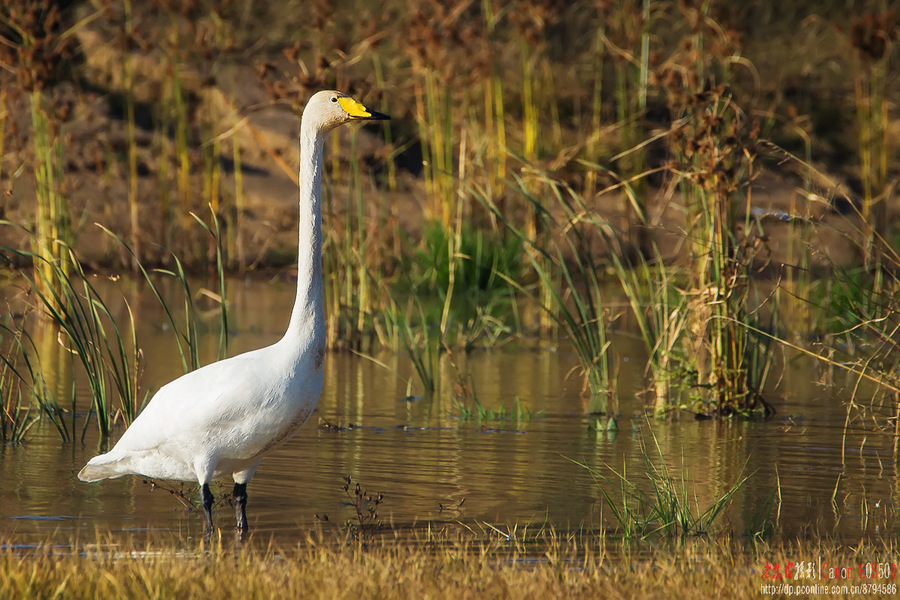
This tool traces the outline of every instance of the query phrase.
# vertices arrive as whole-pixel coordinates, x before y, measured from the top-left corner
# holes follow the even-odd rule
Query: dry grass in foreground
[[[311,541],[294,549],[259,548],[195,550],[136,541],[132,547],[109,541],[77,545],[60,552],[58,545],[32,550],[4,543],[0,557],[0,598],[167,598],[221,597],[262,598],[576,598],[660,597],[672,598],[776,596],[760,586],[783,583],[774,578],[773,566],[800,568],[803,560],[819,569],[822,563],[855,570],[853,579],[843,581],[812,576],[788,583],[793,586],[847,584],[847,593],[828,593],[836,596],[872,595],[859,584],[895,585],[896,579],[859,579],[859,565],[893,560],[893,546],[851,548],[812,541],[775,550],[747,551],[700,539],[664,547],[641,547],[636,555],[619,547],[611,553],[597,537],[591,542],[551,539],[540,553],[531,548],[527,555],[497,542],[445,542],[423,541],[371,544],[365,548],[354,542],[322,544]]]

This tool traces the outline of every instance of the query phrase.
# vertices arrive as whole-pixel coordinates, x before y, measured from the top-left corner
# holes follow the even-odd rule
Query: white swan
[[[302,115],[300,133],[300,204],[297,295],[285,336],[273,345],[213,363],[178,378],[159,390],[110,452],[92,458],[77,476],[86,483],[133,474],[161,479],[199,481],[208,534],[212,529],[212,495],[208,485],[213,478],[231,474],[235,483],[233,492],[238,530],[245,531],[248,527],[246,516],[246,485],[254,474],[263,455],[290,438],[307,420],[316,406],[322,389],[325,340],[320,199],[324,140],[329,130],[353,120],[384,120],[390,117],[370,110],[356,100],[338,91],[320,91],[311,97]]]

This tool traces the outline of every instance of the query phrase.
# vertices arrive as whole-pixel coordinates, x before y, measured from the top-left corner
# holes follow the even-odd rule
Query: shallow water
[[[798,357],[769,398],[779,415],[766,421],[696,421],[687,412],[662,423],[643,417],[641,357],[636,344],[625,335],[616,341],[619,375],[618,432],[591,432],[588,400],[581,396],[581,379],[571,372],[578,362],[568,349],[483,351],[442,359],[443,391],[436,400],[408,399],[406,378],[414,377],[407,357],[379,353],[376,361],[349,353],[330,353],[326,359],[325,390],[316,414],[295,438],[264,459],[249,488],[248,516],[254,535],[287,544],[300,540],[327,515],[329,528],[356,517],[341,486],[348,475],[370,492],[385,492],[378,517],[399,529],[459,522],[482,531],[487,523],[502,529],[549,523],[559,528],[614,526],[600,488],[621,499],[613,469],[649,492],[645,455],[659,463],[659,452],[679,484],[684,473],[691,498],[704,509],[744,475],[750,476],[718,525],[743,536],[746,522],[762,515],[767,501],[773,504],[769,516],[783,536],[801,536],[816,532],[852,540],[894,531],[894,498],[900,482],[893,432],[880,432],[872,421],[845,427],[847,393],[814,383],[824,376],[815,364]],[[83,443],[79,439],[88,395],[80,381],[75,442],[64,443],[48,423],[34,428],[26,444],[5,446],[0,453],[0,520],[3,534],[19,543],[64,543],[100,532],[173,532],[187,537],[201,534],[201,514],[185,511],[174,496],[135,477],[84,485],[75,474],[98,449],[96,426],[90,425]],[[233,282],[231,286],[231,355],[278,339],[294,298],[291,283]],[[141,330],[137,333],[147,361],[143,383],[152,390],[181,373],[173,339],[154,300],[145,293],[130,296]],[[512,407],[516,401],[534,413],[533,419],[480,421],[463,419],[454,398],[459,372],[470,374],[467,384],[485,408]],[[233,511],[226,505],[216,515],[222,530],[233,527]],[[214,327],[203,342],[208,362],[215,353]],[[602,484],[574,460],[612,479]],[[230,483],[224,482],[217,495],[230,492]],[[319,427],[320,420],[342,427]]]

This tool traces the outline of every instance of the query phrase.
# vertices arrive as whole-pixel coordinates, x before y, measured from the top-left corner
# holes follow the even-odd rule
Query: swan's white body
[[[272,345],[204,366],[167,384],[158,391],[110,452],[92,458],[78,475],[80,480],[91,482],[133,474],[162,479],[198,481],[203,489],[209,527],[212,519],[205,501],[209,482],[216,477],[231,474],[236,484],[245,485],[252,477],[263,455],[289,439],[307,420],[316,407],[322,389],[325,348],[325,329],[321,249],[322,245],[320,201],[323,145],[328,130],[354,119],[387,119],[339,92],[325,91],[315,94],[307,104],[301,122],[300,141],[301,149],[298,290],[285,337]]]
[[[324,357],[324,323],[311,322],[311,327],[300,336],[286,336],[274,345],[211,364],[181,377],[161,388],[111,451],[92,459],[79,474],[80,479],[90,482],[132,474],[138,474],[153,478],[200,482],[201,486],[217,477],[232,475],[236,483],[245,483],[252,477],[262,455],[284,442],[305,422],[316,407],[323,384],[322,361]]]

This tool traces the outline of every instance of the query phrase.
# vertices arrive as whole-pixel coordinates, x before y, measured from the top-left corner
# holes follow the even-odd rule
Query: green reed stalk
[[[192,209],[190,180],[191,168],[190,161],[189,118],[187,101],[178,70],[178,64],[172,64],[173,71],[172,80],[172,97],[175,114],[175,149],[177,165],[176,172],[176,192],[181,208],[180,230],[182,235],[186,234],[189,224],[189,215]],[[180,248],[190,256],[193,252],[193,245],[186,241]]]
[[[609,225],[588,208],[580,197],[574,196],[575,207],[582,217],[606,242],[611,249],[610,258],[616,276],[627,298],[648,355],[648,369],[655,392],[655,403],[654,412],[658,415],[664,415],[674,405],[672,384],[676,376],[676,372],[686,359],[683,352],[683,338],[686,334],[689,317],[684,296],[674,293],[676,289],[674,273],[666,266],[663,256],[655,243],[651,243],[652,254],[648,256],[642,253],[636,256],[631,263],[627,263],[617,250],[623,246],[622,242]],[[590,170],[615,175],[598,165],[584,163]],[[627,182],[623,182],[623,189],[628,196],[635,196],[635,189]]]
[[[69,271],[67,247],[72,243],[73,237],[67,204],[60,191],[63,179],[64,156],[61,135],[53,133],[50,118],[44,106],[44,99],[40,90],[36,89],[31,93],[32,128],[35,157],[35,173],[37,209],[35,235],[31,238],[33,255],[39,258],[32,264],[39,273],[34,280],[39,287],[49,286],[57,290],[55,295],[48,289],[43,290],[48,298],[63,298],[58,292],[61,284],[54,279],[57,271],[65,276]]]
[[[132,52],[126,52],[122,65],[122,83],[125,99],[126,125],[126,134],[128,145],[128,190],[127,194],[128,200],[130,227],[130,241],[136,255],[141,256],[139,207],[138,196],[137,149],[134,98],[133,94],[135,74],[134,58]],[[130,0],[126,0],[123,4],[125,15],[125,29],[124,34],[127,39],[133,39],[133,28],[132,5]],[[131,268],[133,272],[137,270],[136,264],[132,261]]]
[[[459,251],[461,237],[462,219],[459,214],[454,220],[455,226],[451,229],[447,231],[446,242],[446,246],[448,269],[448,276],[443,305],[440,323],[440,342],[446,344],[447,332],[451,314],[451,305],[454,293],[456,278],[462,256]],[[461,207],[463,203],[458,203],[457,206]]]
[[[189,280],[184,269],[182,262],[179,258],[173,256],[174,264],[174,270],[158,269],[157,272],[172,277],[182,290],[184,323],[183,331],[176,336],[179,340],[179,351],[183,341],[187,349],[187,363],[182,352],[182,365],[185,372],[196,370],[200,367],[199,340],[197,309],[194,303],[194,299]]]
[[[507,175],[506,171],[507,149],[502,80],[495,70],[493,70],[489,90],[493,116],[492,120],[494,134],[492,138],[495,142],[492,147],[493,162],[495,166],[494,177],[490,189],[494,197],[501,197]]]
[[[111,317],[107,307],[91,283],[85,276],[80,264],[72,253],[68,262],[74,270],[74,276],[65,273],[57,263],[48,261],[49,269],[39,269],[34,279],[26,278],[37,299],[53,323],[58,326],[68,349],[78,358],[87,377],[101,437],[107,437],[110,431],[111,397],[110,377],[115,378],[120,392],[125,392],[123,399],[123,410],[127,412],[131,378],[127,374],[130,364],[116,364],[116,355],[125,352],[122,337],[114,321],[109,321],[112,333],[108,335],[103,316]],[[54,278],[38,285],[37,277]],[[49,281],[57,281],[56,288],[49,286]],[[45,260],[40,257],[32,256],[35,260]],[[116,341],[110,345],[110,337]],[[85,429],[90,420],[86,418]],[[113,351],[116,346],[120,352]]]
[[[355,233],[354,248],[356,260],[356,279],[357,289],[355,310],[356,314],[355,333],[357,337],[357,349],[361,349],[362,339],[366,325],[366,321],[371,309],[371,304],[369,286],[369,271],[367,261],[369,254],[365,205],[362,194],[362,184],[360,176],[359,161],[357,157],[358,131],[354,130],[351,135],[351,192],[355,205]]]
[[[204,133],[204,138],[212,142],[203,144],[201,148],[203,171],[203,194],[204,202],[210,209],[218,230],[218,217],[229,209],[220,205],[222,195],[221,191],[222,167],[219,157],[221,153],[221,143],[220,138],[216,133],[216,125],[214,121],[214,108],[212,104],[212,91],[207,87],[203,92],[203,104],[205,108],[202,112],[201,127]],[[219,255],[227,251],[227,245],[220,244],[219,236],[211,230],[207,228],[211,236],[210,243],[212,251]],[[196,220],[196,214],[190,214]]]
[[[533,163],[537,160],[538,140],[540,133],[539,111],[535,96],[534,73],[537,58],[532,56],[531,45],[523,40],[521,44],[523,82],[522,86],[523,138],[523,155],[526,161]]]
[[[33,348],[35,344],[20,325],[11,326],[3,322],[0,326],[0,333],[6,332],[11,341],[0,353],[0,400],[2,404],[3,413],[0,417],[0,440],[5,444],[22,443],[29,430],[38,420],[30,416],[31,409],[27,402],[23,402],[22,387],[25,386],[34,400],[42,397],[38,390],[40,382],[40,370],[36,373],[32,368],[32,363],[23,342],[23,338],[27,339]],[[25,364],[23,369],[18,366],[20,358]],[[38,400],[39,406],[43,407],[43,402]]]
[[[573,198],[577,196],[568,185],[545,176],[544,181],[556,202],[567,211],[568,222],[562,224],[556,223],[546,214],[547,220],[561,230],[561,247],[549,243],[544,246],[510,222],[489,199],[479,196],[485,206],[527,248],[526,255],[539,282],[539,294],[535,295],[518,281],[509,280],[509,284],[520,292],[533,298],[544,312],[559,326],[571,343],[581,365],[584,376],[593,401],[591,412],[606,412],[615,398],[615,385],[610,366],[608,329],[610,317],[602,301],[603,285],[598,275],[602,271],[594,261],[588,249],[586,234],[578,224],[579,216],[573,209]],[[516,176],[514,190],[537,211],[545,213],[546,209],[528,190],[520,177]],[[545,289],[549,295],[546,300],[540,295]]]
[[[234,266],[243,269],[246,265],[243,228],[243,220],[246,208],[245,202],[241,150],[238,136],[232,136],[233,152],[234,176],[234,211],[227,213],[233,216],[226,231],[229,241],[227,255]]]
[[[0,418],[0,440],[5,444],[18,444],[24,442],[28,432],[38,420],[30,416],[30,409],[23,400],[21,388],[11,383],[11,375],[4,366],[0,370],[0,396],[2,394],[3,414]]]
[[[399,340],[409,356],[422,388],[422,397],[427,400],[431,400],[439,387],[440,381],[440,371],[436,367],[436,342],[431,339],[428,326],[424,319],[424,311],[418,298],[410,298],[406,310],[401,312],[398,308],[393,298],[389,296],[383,310],[386,318],[392,328],[399,333]],[[411,323],[413,315],[412,308],[414,304],[417,310],[416,316],[420,326],[414,330]]]
[[[212,227],[206,224],[198,215],[191,213],[192,218],[211,236],[211,242],[215,248],[216,266],[216,276],[218,287],[218,293],[215,298],[220,307],[219,314],[219,339],[217,353],[217,360],[221,360],[228,356],[228,333],[229,329],[227,305],[225,269],[225,245],[223,241],[216,212],[210,203],[210,215],[212,223]]]
[[[598,26],[592,53],[594,58],[592,87],[590,123],[590,132],[585,143],[585,160],[592,163],[598,162],[599,145],[601,134],[603,99],[603,85],[604,53],[605,24],[602,19]],[[597,169],[588,169],[585,175],[585,182],[584,197],[589,200],[594,196],[597,186]]]
[[[598,484],[605,504],[619,525],[621,535],[626,539],[644,539],[657,535],[672,538],[711,534],[716,520],[722,515],[751,475],[745,475],[746,463],[738,474],[736,480],[708,504],[701,504],[696,492],[692,477],[682,462],[680,474],[674,475],[669,468],[656,436],[651,431],[657,456],[652,459],[642,437],[641,450],[644,462],[644,474],[651,490],[646,491],[627,475],[624,465],[621,473],[607,466],[613,476],[605,475],[583,463],[570,459],[574,463],[586,469]],[[618,488],[622,500],[614,498],[609,488]]]
[[[887,208],[891,189],[888,183],[888,164],[891,151],[888,129],[889,121],[888,99],[889,63],[892,52],[888,51],[881,57],[861,57],[854,84],[857,122],[859,130],[858,143],[863,193],[861,215],[864,223],[866,244],[865,253],[865,265],[875,274],[874,289],[877,293],[883,284],[883,272],[884,237],[887,221]],[[886,43],[890,48],[891,42]]]
[[[173,270],[161,269],[153,271],[173,278],[182,290],[183,298],[184,321],[183,326],[176,316],[175,311],[164,298],[163,294],[151,274],[138,259],[138,268],[149,288],[163,309],[176,341],[183,372],[188,372],[199,368],[200,364],[197,308],[194,304],[190,284],[180,259],[176,255],[171,254],[175,266]],[[101,225],[97,225],[112,238],[134,258],[134,252],[121,237]],[[227,336],[227,317],[223,316],[219,320],[222,326],[219,347],[220,355],[227,346],[227,340],[223,343],[222,336]],[[224,314],[227,304],[223,295],[220,300],[220,307]],[[224,278],[220,278],[220,292],[224,294]],[[222,260],[218,259],[217,264]]]

